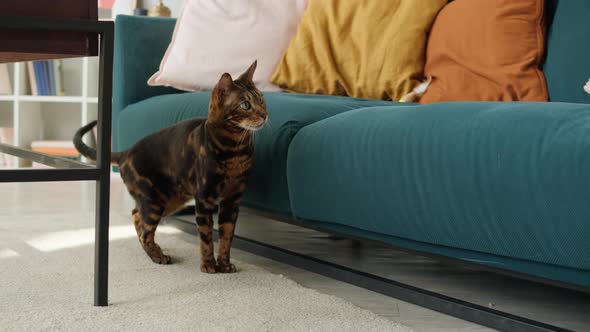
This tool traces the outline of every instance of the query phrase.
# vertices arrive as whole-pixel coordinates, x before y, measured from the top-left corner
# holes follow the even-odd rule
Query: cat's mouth
[[[257,124],[253,125],[249,123],[244,123],[240,124],[240,128],[241,127],[244,129],[251,131],[257,131],[263,128],[266,122],[266,119],[261,121]]]

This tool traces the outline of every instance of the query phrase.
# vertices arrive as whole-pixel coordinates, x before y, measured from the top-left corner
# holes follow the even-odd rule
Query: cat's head
[[[215,124],[221,124],[230,128],[239,128],[254,131],[261,129],[267,121],[268,117],[266,110],[266,106],[263,94],[256,88],[253,82],[253,76],[257,64],[256,60],[250,67],[234,81],[229,73],[224,73],[215,87],[212,92],[209,110],[208,121]]]

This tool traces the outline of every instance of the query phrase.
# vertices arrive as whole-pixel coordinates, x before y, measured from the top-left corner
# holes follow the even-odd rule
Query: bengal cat
[[[235,82],[228,73],[222,75],[211,94],[207,118],[196,118],[184,121],[145,137],[127,150],[111,154],[112,163],[119,166],[120,174],[136,205],[132,212],[133,220],[141,245],[153,262],[160,264],[169,264],[172,258],[164,254],[154,239],[157,226],[161,219],[182,207],[190,199],[194,198],[196,203],[196,222],[200,239],[200,270],[207,273],[236,273],[236,267],[230,263],[230,250],[239,211],[240,200],[245,189],[252,165],[254,149],[252,132],[262,128],[268,119],[263,94],[254,86],[253,77],[256,66],[256,60]],[[93,128],[95,121],[79,129],[74,137],[75,146],[81,154],[92,160],[96,160],[96,151],[83,143],[82,136]],[[218,220],[219,243],[217,261],[214,256],[213,231],[213,213],[217,205],[219,209]]]

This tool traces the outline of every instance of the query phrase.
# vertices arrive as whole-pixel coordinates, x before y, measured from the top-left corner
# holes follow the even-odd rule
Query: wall
[[[117,15],[121,14],[130,15],[132,14],[131,6],[132,0],[116,0],[113,9],[113,18]],[[172,17],[178,17],[183,4],[183,0],[163,0],[164,4],[171,9]],[[159,0],[143,0],[142,3],[143,8],[148,9],[148,10],[156,4]]]

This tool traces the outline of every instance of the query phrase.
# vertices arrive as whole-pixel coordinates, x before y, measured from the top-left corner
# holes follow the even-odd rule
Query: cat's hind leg
[[[161,219],[164,208],[160,207],[159,205],[148,202],[137,203],[137,208],[132,210],[133,216],[133,220],[140,244],[152,261],[158,264],[169,264],[171,260],[170,256],[164,254],[161,248],[155,241],[155,233],[158,225]]]

